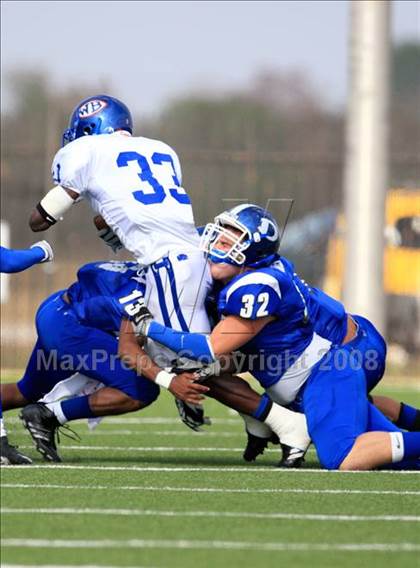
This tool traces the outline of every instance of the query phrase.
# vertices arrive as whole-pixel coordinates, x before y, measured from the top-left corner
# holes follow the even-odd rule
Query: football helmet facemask
[[[256,268],[269,265],[275,258],[278,250],[280,238],[278,225],[272,215],[266,210],[256,205],[250,204],[243,204],[226,211],[216,216],[213,223],[207,224],[201,237],[200,248],[208,254],[208,259],[215,263],[226,263],[238,266],[246,266]],[[221,239],[225,242],[231,243],[230,248],[224,247],[224,250],[217,246]]]

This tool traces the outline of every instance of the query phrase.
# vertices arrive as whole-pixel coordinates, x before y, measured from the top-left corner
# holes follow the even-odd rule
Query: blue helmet
[[[133,127],[133,123],[130,111],[124,103],[113,97],[106,95],[95,95],[80,102],[74,110],[70,118],[69,127],[63,132],[63,146],[77,138],[87,135],[110,134],[117,130],[125,130],[132,133]]]
[[[280,239],[278,226],[272,215],[266,210],[256,205],[250,204],[241,204],[216,216],[214,222],[206,225],[201,240],[200,248],[208,253],[208,258],[215,263],[226,263],[238,266],[244,266],[256,268],[269,265],[275,259],[279,246]],[[221,236],[226,237],[232,244],[229,250],[219,250],[216,245]]]

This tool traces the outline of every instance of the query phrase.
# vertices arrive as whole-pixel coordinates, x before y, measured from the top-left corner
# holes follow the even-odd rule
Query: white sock
[[[399,462],[403,460],[404,456],[404,440],[401,432],[391,432],[390,435],[391,440],[392,462],[393,463]]]
[[[264,423],[268,425],[278,436],[281,443],[304,450],[306,450],[311,442],[307,428],[306,419],[303,414],[289,410],[273,402],[273,405]]]
[[[247,432],[255,436],[262,438],[270,438],[272,434],[271,428],[267,425],[248,415],[240,413],[241,416],[244,420]]]
[[[0,437],[5,437],[7,436],[7,432],[5,427],[3,418],[0,418]]]
[[[56,401],[56,402],[47,403],[45,406],[51,410],[53,412],[60,424],[65,424],[68,420],[64,414],[61,407],[61,403],[60,401]]]

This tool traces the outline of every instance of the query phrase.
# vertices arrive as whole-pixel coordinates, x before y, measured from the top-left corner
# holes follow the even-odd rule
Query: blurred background
[[[34,317],[37,307],[48,294],[70,285],[82,263],[107,258],[128,258],[123,255],[113,256],[96,236],[89,207],[81,203],[44,236],[31,233],[27,223],[32,208],[52,185],[50,167],[73,107],[84,97],[102,92],[121,98],[133,112],[136,134],[164,140],[175,148],[181,158],[183,184],[191,196],[197,224],[203,224],[223,209],[245,200],[265,206],[270,199],[270,209],[283,225],[293,204],[280,249],[293,260],[304,279],[338,297],[342,297],[344,268],[343,227],[346,112],[349,84],[350,1],[244,2],[7,2],[2,3],[1,212],[3,245],[22,249],[40,238],[48,238],[55,250],[55,262],[2,279],[2,368],[23,368],[35,339]],[[386,306],[386,334],[390,344],[391,364],[414,374],[419,361],[420,337],[420,11],[417,1],[395,1],[391,8],[390,61],[389,147],[383,280]]]

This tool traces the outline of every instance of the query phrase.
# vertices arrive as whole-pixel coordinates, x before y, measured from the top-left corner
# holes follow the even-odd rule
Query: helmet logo
[[[266,238],[270,241],[276,241],[279,236],[278,230],[276,224],[269,219],[265,217],[263,217],[259,226],[258,231],[260,232],[261,236]]]
[[[96,99],[85,102],[78,110],[78,114],[81,119],[90,117],[96,114],[102,110],[107,106],[107,102],[99,99]]]

